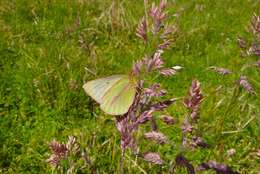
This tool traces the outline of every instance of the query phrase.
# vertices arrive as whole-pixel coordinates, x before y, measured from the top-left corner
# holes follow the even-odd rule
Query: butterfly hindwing
[[[126,77],[124,77],[115,83],[105,94],[102,99],[101,108],[103,111],[109,114],[114,115],[121,115],[127,112],[132,104],[135,96],[135,85],[131,83],[127,75]]]
[[[132,81],[131,83],[129,76],[125,75],[115,75],[107,77],[98,79],[90,81],[83,85],[84,91],[100,104],[101,109],[108,114],[113,115],[120,115],[124,114],[128,111],[134,100],[135,95],[136,91],[135,85]]]

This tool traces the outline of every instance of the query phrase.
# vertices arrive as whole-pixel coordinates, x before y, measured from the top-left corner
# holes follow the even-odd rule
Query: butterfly
[[[134,77],[130,75],[131,76],[125,75],[113,75],[111,76],[90,81],[89,81],[83,85],[83,87],[86,93],[90,96],[97,102],[100,104],[100,108],[106,113],[110,115],[122,115],[128,112],[128,111],[134,100],[136,92],[136,81]]]

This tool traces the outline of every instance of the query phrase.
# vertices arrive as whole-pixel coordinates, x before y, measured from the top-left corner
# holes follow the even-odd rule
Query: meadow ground
[[[142,58],[144,54],[144,48],[141,42],[134,34],[139,20],[144,15],[144,8],[143,1],[131,0],[116,1],[108,0],[75,0],[71,1],[59,0],[40,1],[28,0],[0,0],[0,146],[0,173],[55,173],[46,161],[50,152],[48,144],[51,140],[66,141],[69,135],[76,136],[81,146],[85,148],[98,173],[115,173],[120,166],[120,138],[112,117],[104,114],[83,91],[82,86],[87,80],[110,75],[127,73],[132,66],[133,61]],[[159,79],[163,86],[169,92],[166,96],[175,97],[181,97],[186,95],[193,79],[197,79],[201,84],[201,88],[204,98],[201,108],[198,130],[211,148],[184,151],[185,155],[194,165],[211,159],[232,166],[233,169],[242,173],[258,173],[260,169],[260,122],[259,118],[260,110],[260,69],[254,66],[246,67],[260,58],[255,56],[241,57],[237,39],[239,35],[249,39],[253,37],[246,31],[253,13],[260,15],[260,0],[218,0],[214,1],[206,0],[193,1],[187,0],[169,0],[167,8],[169,15],[168,21],[178,26],[178,34],[172,47],[164,53],[164,60],[168,66],[179,65],[184,67],[182,71],[175,76]],[[161,166],[148,164],[144,160],[126,155],[126,173],[165,173],[180,150],[177,146],[181,143],[180,124],[169,126],[161,124],[159,129],[168,137],[172,144],[158,145],[152,145],[148,142],[143,142],[140,148],[145,151],[152,150],[160,153],[162,158],[169,165]],[[166,110],[181,123],[187,112],[181,101],[179,101]],[[257,95],[250,94],[242,88],[237,87],[236,82],[241,75],[246,75]],[[209,70],[209,66],[218,66],[230,69],[233,73],[227,76],[223,76]],[[228,149],[235,149],[236,153],[231,158],[227,154]],[[86,173],[94,170],[87,167],[77,170]],[[178,169],[177,173],[185,173],[185,170]],[[94,73],[86,72],[86,67]]]

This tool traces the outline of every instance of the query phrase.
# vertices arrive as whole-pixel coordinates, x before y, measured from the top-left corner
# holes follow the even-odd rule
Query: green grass
[[[42,1],[26,0],[13,1],[9,0],[1,0],[0,5],[0,124],[0,173],[52,173],[51,169],[45,161],[48,157],[49,152],[48,143],[54,138],[60,141],[66,141],[68,135],[74,135],[78,137],[80,142],[87,150],[99,173],[113,173],[119,170],[120,160],[119,136],[111,116],[104,115],[99,109],[83,91],[82,86],[85,81],[99,77],[114,74],[128,73],[133,61],[141,58],[144,54],[144,48],[135,35],[135,29],[144,12],[143,1],[116,1],[113,8],[111,0],[75,0],[71,1],[59,0]],[[178,37],[172,48],[164,53],[164,59],[168,65],[180,65],[184,67],[183,71],[173,77],[160,79],[163,85],[169,92],[169,97],[180,97],[186,95],[192,79],[198,79],[201,83],[203,93],[205,97],[201,109],[201,117],[198,130],[211,146],[208,150],[201,149],[185,152],[186,157],[196,164],[212,159],[226,163],[242,173],[256,173],[260,171],[259,147],[260,137],[259,117],[260,111],[260,69],[254,68],[242,70],[242,66],[260,58],[253,57],[245,58],[240,57],[240,50],[236,43],[237,36],[241,35],[250,38],[246,30],[253,12],[260,14],[260,0],[220,0],[216,1],[204,0],[195,1],[185,0],[169,1],[168,11],[171,15],[168,21],[176,24],[179,28]],[[170,163],[181,150],[177,148],[180,143],[180,130],[179,125],[171,127],[160,124],[160,130],[167,135],[176,146],[165,145],[161,146],[153,145],[143,142],[141,149],[145,151],[152,150],[160,152],[164,160]],[[134,165],[132,159],[126,158],[126,173],[141,173],[140,166],[148,173],[158,173],[167,172],[167,167],[161,167],[148,164],[141,159],[137,161],[139,167]],[[241,74],[247,75],[258,96],[246,94],[246,90],[235,88],[235,82]],[[170,108],[168,112],[181,121],[187,112],[180,102]],[[232,70],[233,74],[224,77],[208,70],[208,66],[221,66]],[[237,130],[255,115],[256,117],[241,132],[229,134],[222,134],[223,131]],[[236,153],[232,158],[228,158],[226,151],[232,148],[236,149]],[[94,72],[96,76],[86,72],[85,66]],[[77,17],[81,18],[80,25],[76,25]],[[198,4],[203,6],[202,11],[197,10]],[[216,92],[216,88],[222,85],[221,91]],[[173,16],[176,12],[180,17]],[[115,9],[112,14],[110,8]],[[256,153],[258,148],[258,157]]]

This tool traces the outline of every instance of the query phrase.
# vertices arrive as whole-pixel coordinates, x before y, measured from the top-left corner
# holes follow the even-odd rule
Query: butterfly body
[[[89,95],[96,101],[100,104],[101,109],[106,113],[112,115],[122,115],[128,112],[128,111],[134,100],[136,91],[136,83],[134,79],[130,76],[124,75],[115,75],[107,77],[98,79],[90,81],[83,85],[85,92]]]

